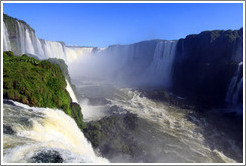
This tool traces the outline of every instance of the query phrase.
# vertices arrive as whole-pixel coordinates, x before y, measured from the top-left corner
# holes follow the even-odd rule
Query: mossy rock
[[[62,109],[65,113],[74,118],[77,124],[82,131],[85,126],[83,119],[83,115],[82,115],[80,106],[76,103],[72,103],[70,96],[66,89],[66,85],[67,86],[63,72],[58,64],[53,64],[47,60],[41,61],[26,55],[16,56],[10,51],[3,53],[3,97],[5,98],[14,100],[31,106],[40,107],[57,108]]]

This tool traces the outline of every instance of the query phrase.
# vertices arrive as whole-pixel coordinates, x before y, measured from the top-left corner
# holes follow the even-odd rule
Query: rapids
[[[100,162],[98,163],[108,162],[108,160],[97,156],[94,151],[91,145],[84,136],[73,119],[71,118],[62,111],[57,109],[31,107],[17,102],[13,102],[13,104],[3,104],[3,123],[5,130],[3,137],[3,151],[4,149],[3,158],[3,163],[8,163],[45,162],[51,162],[41,155],[39,154],[43,154],[51,152],[56,153],[61,162],[75,163],[86,162]]]
[[[242,149],[235,145],[235,141],[233,139],[225,137],[223,132],[216,129],[210,124],[208,122],[206,118],[197,116],[195,115],[194,110],[182,109],[168,105],[168,103],[158,102],[141,95],[141,91],[124,87],[119,88],[109,83],[94,81],[76,80],[74,80],[79,94],[78,100],[83,109],[82,110],[84,117],[86,121],[99,120],[105,116],[109,116],[114,113],[119,114],[125,114],[124,109],[136,115],[139,117],[138,129],[131,134],[137,142],[139,146],[144,149],[144,150],[149,162],[159,162],[166,163],[173,162],[177,163],[190,162],[202,163],[221,162],[228,162],[230,163],[239,162],[230,157],[235,157],[240,160],[242,159]],[[114,162],[126,162],[124,158],[119,158],[115,156],[119,161],[112,159]],[[111,108],[115,107],[119,107],[118,112],[111,112]],[[207,133],[206,130],[210,130],[209,134],[205,135]],[[93,102],[94,100],[103,102]],[[136,162],[140,162],[136,158]],[[210,141],[207,140],[209,136]]]

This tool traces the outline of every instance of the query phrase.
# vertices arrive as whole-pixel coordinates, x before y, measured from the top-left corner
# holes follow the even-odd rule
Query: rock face
[[[231,80],[237,69],[239,64],[243,59],[243,29],[232,31],[233,30],[224,31],[206,31],[201,33],[197,35],[190,35],[185,38],[178,41],[175,59],[173,69],[173,86],[172,88],[174,92],[187,96],[193,99],[203,106],[219,106],[225,102],[225,97],[227,93]],[[240,91],[240,96],[242,96],[243,91]],[[242,103],[243,100],[239,99]],[[239,77],[242,78],[242,75]]]

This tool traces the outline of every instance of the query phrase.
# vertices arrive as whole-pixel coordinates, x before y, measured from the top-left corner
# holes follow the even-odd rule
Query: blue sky
[[[103,47],[114,44],[129,44],[145,40],[160,39],[170,40],[184,38],[189,34],[196,34],[202,31],[219,29],[223,30],[232,29],[240,29],[243,25],[243,4],[229,3],[181,3],[175,3],[141,4],[137,3],[103,4],[104,3],[96,4],[91,3],[87,4],[79,3],[72,4],[64,3],[60,4],[56,3],[4,3],[3,8],[4,13],[16,18],[26,21],[36,31],[36,35],[40,38],[53,41],[64,41],[66,45],[89,46],[96,46]]]

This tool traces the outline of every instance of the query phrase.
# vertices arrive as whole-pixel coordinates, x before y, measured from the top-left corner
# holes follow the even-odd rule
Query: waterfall
[[[3,23],[3,49],[4,51],[8,51],[11,50],[11,45],[10,44],[8,31],[6,26],[4,22]]]
[[[171,79],[172,73],[172,68],[177,42],[175,41],[164,41],[158,40],[141,42],[129,45],[115,45],[104,48],[82,47],[77,47],[65,46],[65,43],[43,40],[38,38],[33,30],[22,22],[16,21],[17,28],[16,29],[16,42],[18,54],[26,53],[35,55],[40,59],[56,58],[63,59],[68,66],[70,71],[71,70],[78,72],[79,67],[81,74],[91,77],[100,77],[112,80],[117,80],[115,81],[122,84],[137,85],[160,85],[169,88],[172,81]],[[4,32],[8,30],[4,25]],[[85,70],[84,74],[82,70]],[[88,58],[93,56],[93,58]]]
[[[231,60],[234,61],[238,62],[243,61],[243,40],[242,38],[238,38],[233,42],[232,55],[233,55]]]
[[[88,48],[84,50],[83,56],[78,56],[77,60],[72,60],[72,62],[69,66],[69,71],[74,77],[78,77],[97,78],[112,81],[116,84],[120,85],[137,86],[163,86],[169,88],[171,83],[172,69],[175,53],[177,41],[166,41],[156,40],[154,41],[147,41],[133,44],[129,45],[115,45],[102,49],[98,49],[94,51]],[[72,52],[77,51],[75,47],[74,50],[70,50],[69,56],[73,54]],[[76,55],[72,56],[76,58]]]
[[[3,138],[4,136],[3,150],[4,148],[3,163],[15,163],[38,162],[36,158],[48,161],[47,158],[41,154],[49,153],[51,159],[52,153],[50,152],[57,152],[64,162],[74,163],[87,162],[99,162],[97,163],[109,162],[105,159],[97,156],[94,151],[91,145],[87,140],[84,135],[78,127],[76,123],[72,118],[67,115],[62,111],[57,109],[43,108],[30,107],[27,105],[16,102],[13,102],[14,106],[6,104],[3,105],[4,126],[10,126],[15,133],[4,133]]]
[[[18,30],[17,28],[16,33],[17,37],[16,35],[17,43],[18,43],[17,48],[19,48],[18,52],[19,51],[20,51],[19,54],[21,54],[25,53],[25,34],[26,34],[24,29],[24,25],[18,21],[17,22]]]
[[[63,59],[66,63],[67,61],[67,60],[65,52],[65,45],[59,42],[55,42],[43,40],[43,44],[44,52],[45,55],[44,56],[48,58],[54,58]]]
[[[78,101],[75,94],[74,93],[72,88],[71,87],[71,86],[67,80],[66,79],[67,87],[66,85],[66,90],[67,90],[72,100],[72,102],[74,102],[78,103]]]
[[[36,36],[34,31],[21,22],[17,21],[16,22],[15,37],[15,41],[13,41],[9,40],[8,29],[4,22],[3,28],[4,36],[3,35],[4,41],[4,51],[6,51],[11,50],[15,52],[15,54],[16,54],[20,55],[25,53],[37,56],[39,59],[43,59],[54,58],[63,59],[67,64],[72,62],[73,61],[74,61],[81,56],[92,52],[93,48],[79,47],[66,47],[64,43],[58,42],[49,41],[40,39]],[[17,45],[15,46],[17,47],[12,50],[11,47],[11,42],[13,42],[13,45]]]
[[[233,77],[232,78],[230,83],[229,86],[226,96],[226,102],[234,104],[234,105],[238,103],[238,99],[240,91],[241,87],[242,89],[243,83],[243,78],[242,74],[243,70],[243,62],[240,62],[238,65],[236,72],[235,72]]]
[[[26,42],[25,41],[26,45],[26,49],[25,52],[26,52],[30,54],[35,54],[33,43],[33,40],[32,42],[31,37],[29,32],[26,28],[25,33],[26,38],[25,36]]]
[[[161,41],[157,43],[154,54],[152,63],[151,63],[149,67],[146,71],[145,76],[146,77],[150,76],[151,77],[150,79],[158,80],[162,82],[160,83],[165,86],[167,88],[169,88],[171,84],[172,72],[173,61],[175,57],[175,53],[177,42],[175,41]]]
[[[90,55],[92,53],[93,49],[93,47],[65,47],[65,52],[68,64],[69,63],[71,63],[77,59],[81,56],[82,56]]]

